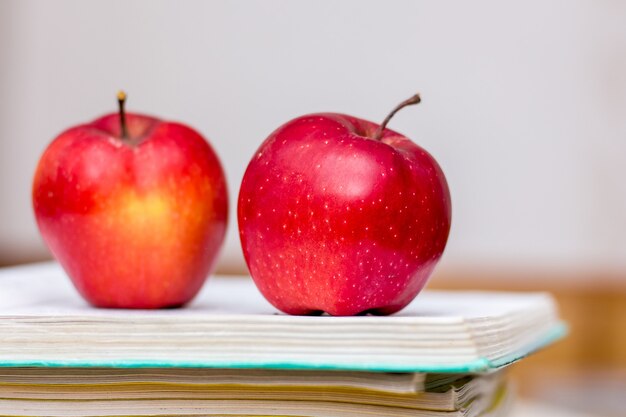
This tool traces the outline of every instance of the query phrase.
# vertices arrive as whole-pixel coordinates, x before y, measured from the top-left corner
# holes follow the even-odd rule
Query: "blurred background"
[[[49,142],[65,128],[116,110],[115,94],[121,87],[129,93],[128,109],[188,123],[208,137],[224,163],[230,188],[231,216],[227,241],[218,266],[219,273],[242,273],[246,271],[238,240],[234,209],[240,180],[254,151],[271,131],[294,116],[317,111],[337,111],[379,122],[394,105],[419,90],[424,103],[398,114],[390,127],[409,136],[432,153],[446,172],[453,199],[453,226],[446,253],[429,287],[552,291],[572,329],[569,338],[515,368],[523,396],[599,415],[626,415],[622,397],[626,389],[626,47],[626,3],[618,1],[536,1],[515,2],[481,1],[243,1],[0,1],[0,266],[50,259],[34,224],[30,201],[30,187],[37,160]]]

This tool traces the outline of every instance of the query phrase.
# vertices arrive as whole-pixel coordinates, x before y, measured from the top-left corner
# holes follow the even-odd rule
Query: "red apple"
[[[213,266],[224,238],[227,220],[227,192],[224,174],[217,156],[205,139],[198,133],[185,125],[138,114],[125,114],[123,110],[125,96],[120,92],[120,113],[107,115],[90,123],[71,128],[60,135],[49,145],[38,164],[33,184],[33,207],[42,237],[84,298],[97,307],[134,308],[158,308],[179,306],[189,301],[199,290]]]
[[[259,148],[245,172],[238,200],[238,221],[243,252],[252,277],[263,295],[277,308],[289,314],[318,314],[324,312],[332,315],[391,314],[404,308],[422,289],[442,254],[449,234],[451,215],[450,194],[444,174],[432,156],[404,136],[385,127],[394,113],[402,107],[419,102],[417,95],[397,106],[381,125],[342,114],[326,113],[302,116],[285,124],[272,133]]]

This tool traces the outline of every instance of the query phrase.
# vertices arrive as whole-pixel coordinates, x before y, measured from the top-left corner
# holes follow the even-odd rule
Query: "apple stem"
[[[126,140],[128,137],[125,109],[124,107],[127,96],[124,91],[120,90],[117,95],[118,102],[119,108],[119,114],[121,138]]]
[[[397,105],[386,117],[375,133],[373,139],[378,140],[382,137],[383,132],[391,118],[400,110],[405,107],[411,105],[415,105],[421,102],[421,98],[419,94],[412,95],[413,96]]]

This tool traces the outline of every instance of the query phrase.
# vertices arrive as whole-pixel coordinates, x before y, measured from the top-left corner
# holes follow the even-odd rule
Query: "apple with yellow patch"
[[[124,113],[125,93],[118,96],[120,111],[65,131],[50,144],[40,160],[35,174],[32,195],[35,215],[43,239],[63,267],[82,296],[94,306],[117,308],[159,308],[182,306],[197,294],[213,267],[224,238],[227,221],[227,190],[225,178],[219,159],[207,141],[196,131],[182,124],[164,121],[144,115]]]

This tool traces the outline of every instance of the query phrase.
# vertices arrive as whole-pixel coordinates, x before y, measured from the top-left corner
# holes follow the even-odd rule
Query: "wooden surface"
[[[518,401],[514,406],[510,417],[594,417],[597,415],[568,409],[567,408],[551,406],[540,402],[524,401]]]

